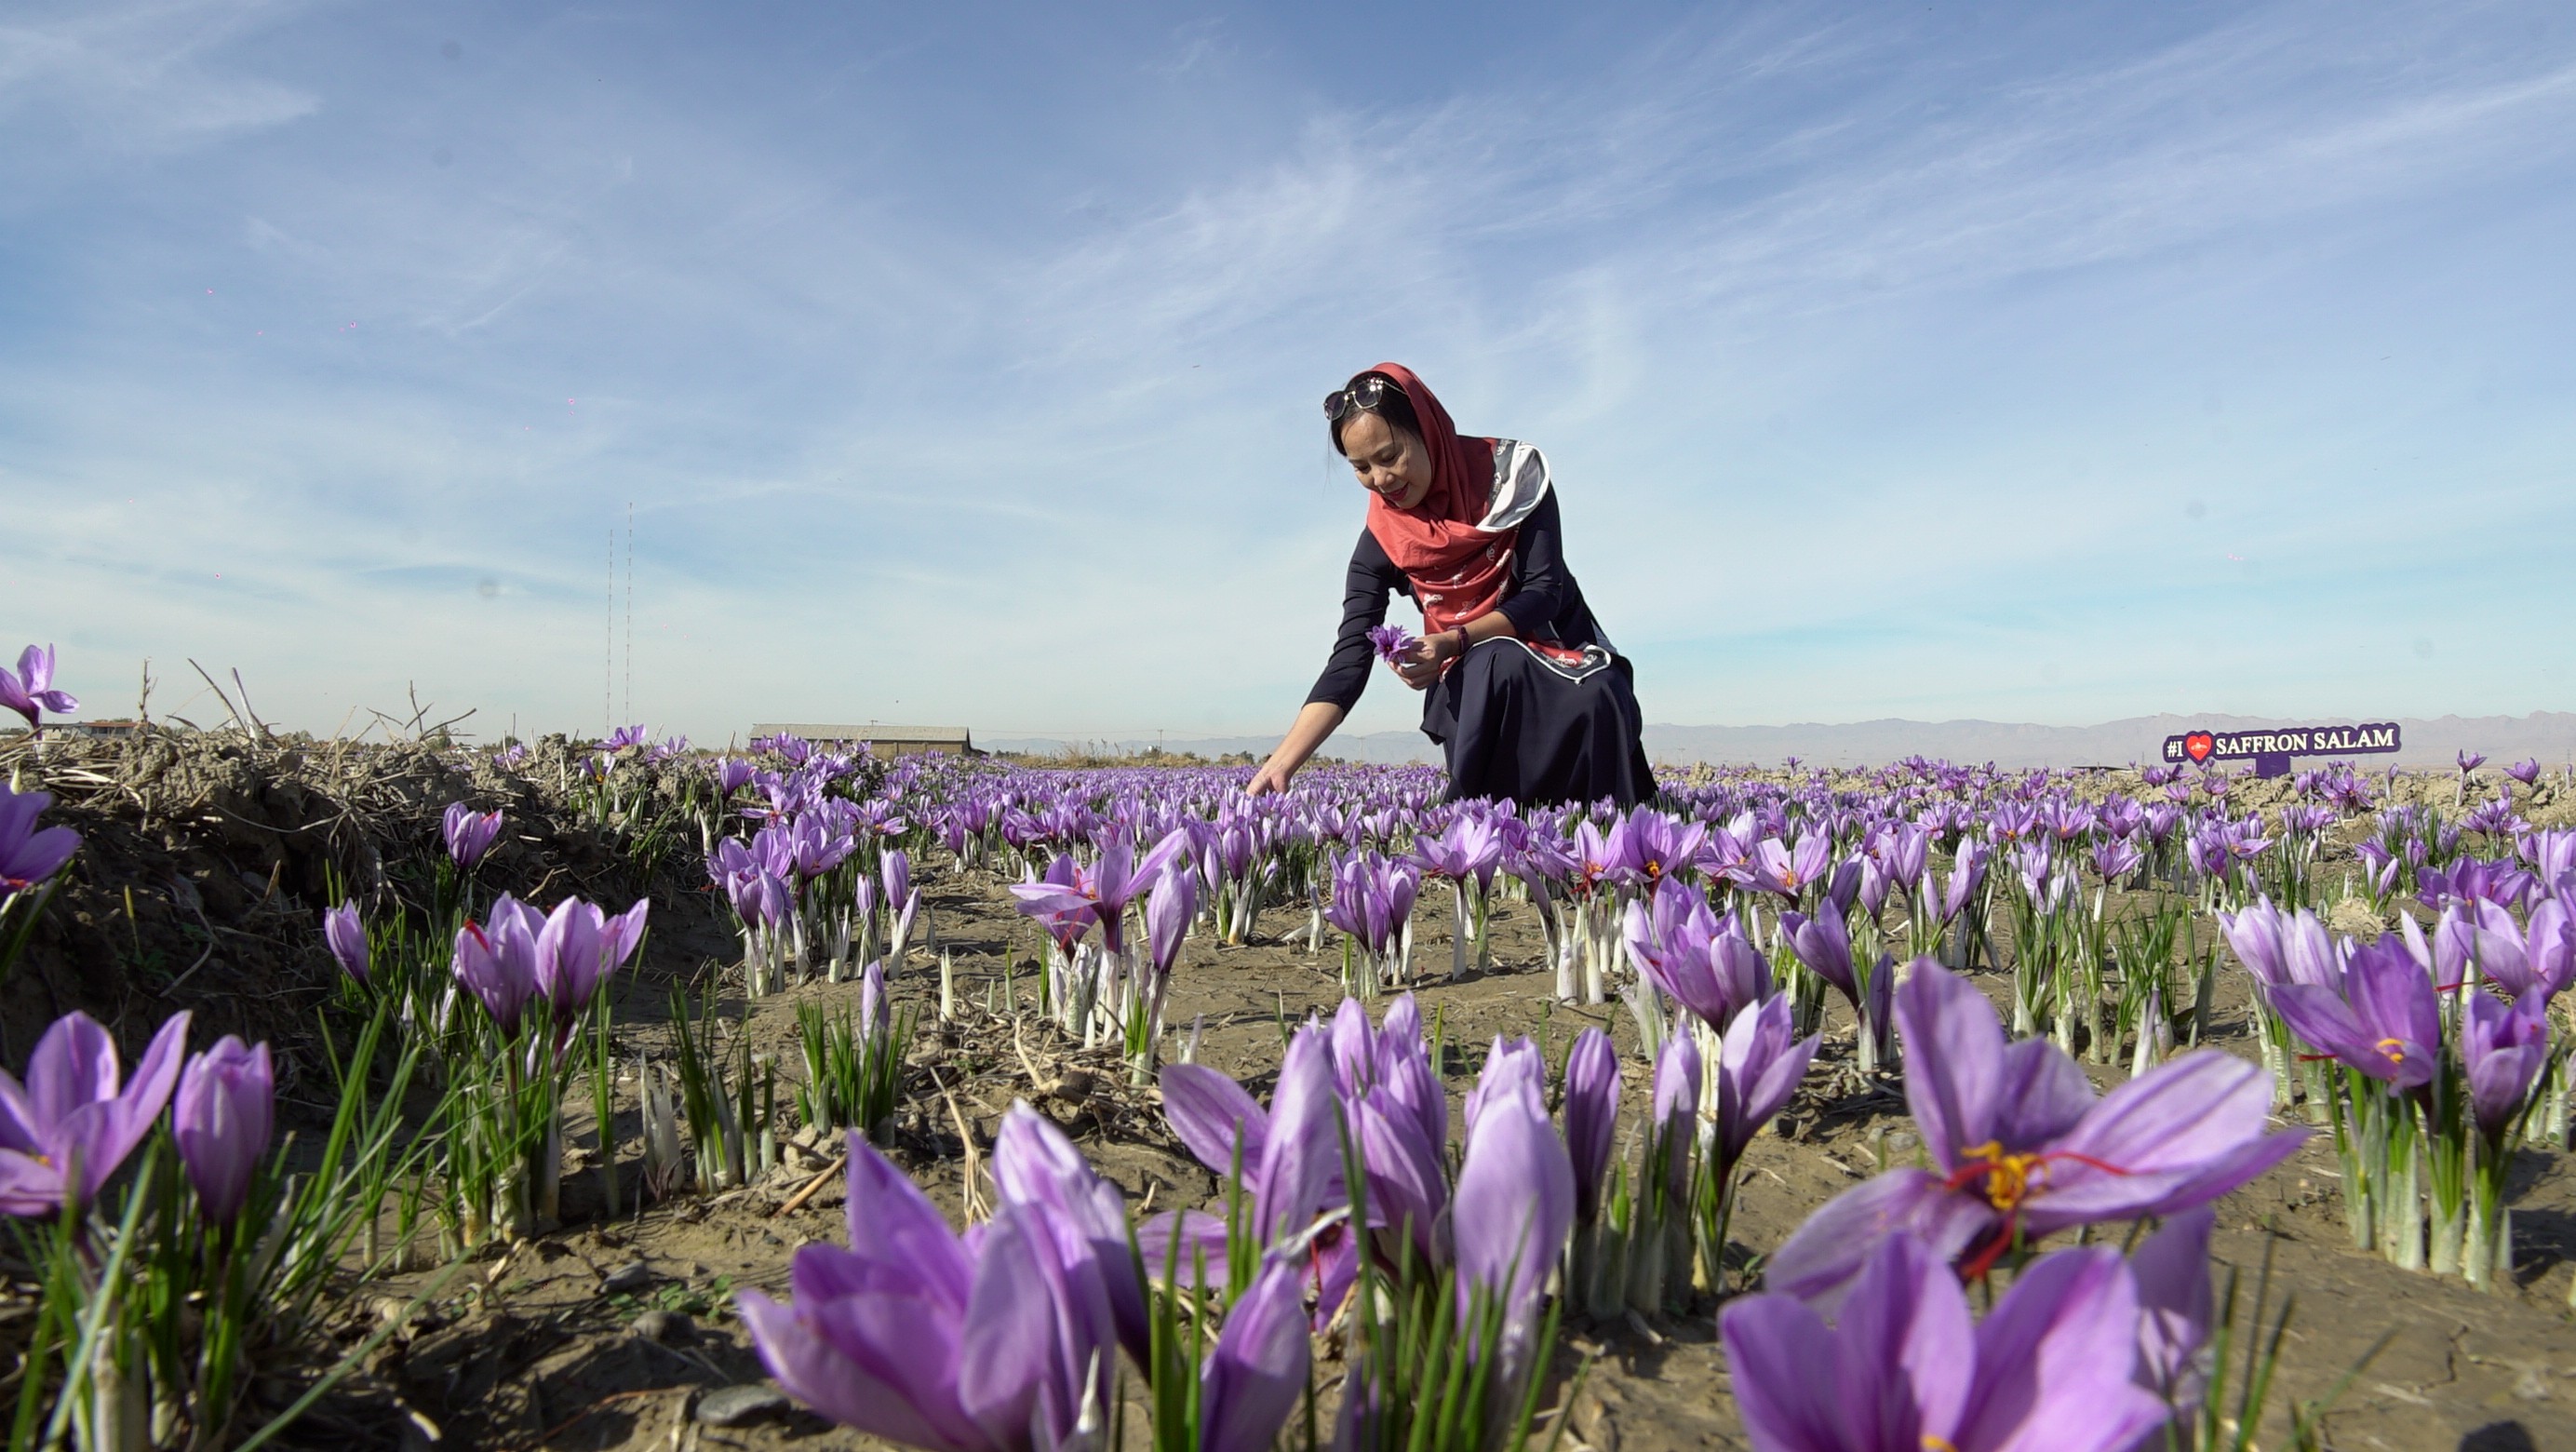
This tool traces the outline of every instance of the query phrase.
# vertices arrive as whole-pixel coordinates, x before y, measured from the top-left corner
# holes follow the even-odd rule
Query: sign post
[[[2302,726],[2229,733],[2198,730],[2166,737],[2161,756],[2168,763],[2187,762],[2204,765],[2212,761],[2253,760],[2257,777],[2266,778],[2289,775],[2292,757],[2304,755],[2340,756],[2395,753],[2401,749],[2400,729],[2396,723],[2377,723],[2349,726]]]

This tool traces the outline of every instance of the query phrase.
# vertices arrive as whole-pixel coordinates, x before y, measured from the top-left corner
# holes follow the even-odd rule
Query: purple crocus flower
[[[1773,1289],[1820,1302],[1837,1297],[1884,1237],[1906,1230],[1980,1276],[2012,1242],[2088,1223],[2172,1215],[2214,1200],[2282,1161],[2304,1141],[2306,1131],[2263,1132],[2273,1093],[2268,1072],[2214,1049],[2190,1053],[2130,1080],[2100,1098],[2065,1051],[2042,1038],[2009,1043],[1994,1009],[1972,985],[1927,959],[1917,959],[1896,998],[1895,1017],[1907,1051],[1907,1102],[1938,1171],[1909,1168],[1889,1172],[1841,1194],[1808,1219],[1774,1255],[1765,1283]]]
[[[1268,1452],[1285,1422],[1305,1394],[1311,1352],[1301,1269],[1293,1259],[1270,1257],[1243,1296],[1228,1308],[1217,1342],[1200,1368],[1200,1452]]]
[[[323,915],[325,940],[330,952],[349,977],[362,987],[370,982],[371,952],[369,939],[355,902],[348,902],[326,910]]]
[[[1378,658],[1391,664],[1397,661],[1403,653],[1415,644],[1415,637],[1403,626],[1392,624],[1383,624],[1368,631],[1368,638],[1372,648]]]
[[[1271,1109],[1267,1112],[1231,1078],[1214,1069],[1190,1064],[1168,1065],[1160,1071],[1166,1118],[1174,1132],[1201,1162],[1220,1175],[1234,1175],[1239,1167],[1252,1205],[1257,1242],[1265,1246],[1302,1230],[1337,1190],[1340,1149],[1337,1106],[1328,1045],[1321,1029],[1311,1025],[1295,1033],[1284,1055]]]
[[[1124,911],[1128,903],[1145,893],[1176,859],[1182,859],[1191,844],[1186,828],[1174,828],[1139,860],[1134,851],[1132,840],[1122,828],[1101,850],[1098,861],[1087,871],[1077,866],[1069,872],[1070,882],[1056,883],[1052,870],[1048,878],[1035,883],[1013,884],[1010,889],[1023,913],[1042,918],[1069,914],[1085,908],[1092,910],[1102,933],[1103,945],[1113,956],[1125,953]]]
[[[2340,984],[2342,976],[2341,955],[2316,915],[2304,908],[2285,916],[2265,897],[2251,907],[2233,914],[2223,912],[2218,915],[2222,934],[2268,998],[2269,991],[2288,984],[2327,986]]]
[[[884,1025],[885,987],[881,960],[872,959],[861,969],[858,1027],[861,1040],[871,1044],[880,1043],[880,1031]]]
[[[2140,1313],[2137,1380],[2178,1415],[2198,1406],[2206,1386],[2208,1366],[2201,1358],[2214,1322],[2214,1306],[2207,1252],[2217,1212],[2205,1206],[2173,1217],[2137,1247],[2128,1262],[2136,1284]]]
[[[1751,885],[1795,901],[1802,890],[1823,876],[1828,869],[1832,842],[1822,835],[1810,834],[1791,846],[1774,837],[1756,843],[1750,858]]]
[[[1969,843],[1962,847],[1954,858],[1952,869],[1945,880],[1940,902],[1940,922],[1945,925],[1957,919],[1982,885],[1991,859],[1991,851],[1982,843]]]
[[[2135,870],[2143,860],[2143,855],[2135,844],[2125,839],[2115,839],[2096,846],[2091,855],[2097,872],[2108,882],[2116,882]]]
[[[1722,1037],[1718,1057],[1716,1146],[1721,1167],[1736,1164],[1758,1131],[1792,1099],[1822,1040],[1818,1035],[1795,1041],[1791,1028],[1790,1004],[1785,996],[1774,996],[1737,1017]]]
[[[1571,887],[1577,896],[1588,896],[1602,886],[1631,882],[1641,875],[1627,821],[1622,817],[1604,831],[1588,819],[1577,824],[1574,835],[1574,859]]]
[[[1545,1059],[1535,1042],[1526,1035],[1508,1040],[1498,1034],[1493,1040],[1477,1083],[1461,1103],[1465,1134],[1472,1139],[1485,1102],[1498,1094],[1528,1092],[1536,1093],[1544,1103],[1547,1068]]]
[[[857,845],[856,835],[817,816],[809,816],[798,821],[787,833],[786,852],[800,881],[810,881],[830,871],[847,858]]]
[[[1409,1229],[1428,1265],[1448,1263],[1449,1191],[1443,1160],[1447,1137],[1447,1103],[1429,1063],[1417,1001],[1408,993],[1389,1008],[1381,1025],[1373,1030],[1359,1001],[1346,998],[1334,1018],[1328,1039],[1337,1084],[1366,1173],[1365,1208],[1370,1226]]]
[[[2462,749],[2456,753],[2455,759],[2461,774],[2464,778],[2484,764],[2488,758],[2484,754]]]
[[[2441,1029],[2438,994],[2424,966],[2392,934],[2352,952],[2339,986],[2288,984],[2270,990],[2271,1005],[2292,1032],[2311,1047],[2398,1090],[2419,1090],[2430,1084],[2440,1067]]]
[[[2539,989],[2545,997],[2553,997],[2576,981],[2576,891],[2563,889],[2534,903],[2525,926],[2524,960],[2533,980],[2530,986]]]
[[[766,1368],[794,1397],[833,1421],[902,1444],[938,1452],[1045,1452],[1095,1440],[1109,1396],[1117,1341],[1102,1267],[1086,1241],[1054,1234],[1045,1208],[1009,1199],[971,1238],[961,1239],[910,1180],[854,1132],[849,1141],[848,1249],[813,1244],[799,1248],[791,1262],[789,1304],[750,1290],[739,1295],[740,1315]]]
[[[1755,1452],[2025,1452],[2128,1452],[2168,1418],[2167,1407],[2132,1378],[2138,1362],[2140,1307],[2135,1278],[2114,1249],[2074,1248],[2043,1257],[2024,1270],[1981,1325],[1972,1323],[1966,1293],[1937,1247],[1900,1233],[1871,1244],[1834,1327],[1795,1297],[1769,1293],[1735,1300],[1722,1311],[1719,1322],[1739,1411]]]
[[[29,645],[23,651],[14,674],[5,668],[0,668],[0,705],[25,717],[32,732],[40,727],[40,714],[43,710],[65,715],[78,709],[77,697],[51,687],[55,666],[55,648],[50,644],[43,647]]]
[[[890,848],[881,853],[880,866],[886,901],[890,910],[899,911],[909,902],[912,892],[908,854],[898,848]]]
[[[1704,1064],[1693,1033],[1677,1033],[1667,1038],[1657,1054],[1652,1089],[1651,1117],[1648,1124],[1650,1165],[1656,1163],[1653,1156],[1660,1151],[1666,1198],[1677,1201],[1686,1193],[1690,1167],[1689,1152],[1702,1094]]]
[[[250,1046],[228,1034],[207,1051],[191,1057],[180,1074],[173,1111],[173,1130],[179,1156],[209,1221],[232,1224],[244,1206],[257,1165],[269,1149],[273,1131],[274,1076],[268,1044]]]
[[[1014,910],[1037,921],[1069,959],[1085,933],[1098,921],[1097,905],[1083,896],[1076,875],[1076,865],[1070,853],[1057,853],[1041,879],[1012,886]],[[869,879],[858,879],[860,912],[872,911],[873,887]],[[1023,893],[1022,888],[1039,889]]]
[[[2472,1110],[2480,1131],[2491,1145],[2498,1145],[2529,1102],[2532,1085],[2549,1058],[2549,1036],[2545,996],[2529,992],[2509,1004],[2483,992],[2470,995],[2464,1009],[2462,1048]]]
[[[1149,1328],[1142,1284],[1138,1280],[1129,1220],[1118,1187],[1102,1179],[1062,1131],[1023,1102],[1014,1102],[995,1134],[991,1173],[999,1197],[1004,1203],[1038,1211],[1041,1223],[1056,1239],[1068,1265],[1088,1254],[1110,1313],[1112,1333],[1141,1361],[1147,1357]]]
[[[1170,974],[1177,961],[1198,907],[1197,874],[1186,870],[1166,871],[1149,899],[1145,913],[1149,960],[1158,980]]]
[[[1708,830],[1705,823],[1677,819],[1642,806],[1633,812],[1628,821],[1637,868],[1647,884],[1660,884],[1673,872],[1697,860]]]
[[[575,1015],[589,1004],[600,983],[622,965],[641,940],[650,901],[639,900],[626,913],[612,917],[598,907],[578,899],[566,899],[548,915],[537,935],[534,968],[536,989],[544,995],[555,1013],[558,1037],[568,1033]]]
[[[2447,987],[2469,981],[2473,975],[2496,982],[2508,996],[2519,996],[2537,983],[2527,950],[2526,930],[2500,904],[2480,899],[2466,899],[2443,908],[2431,939],[2434,972],[2440,986]]]
[[[538,991],[538,937],[545,927],[546,917],[504,893],[493,902],[484,922],[467,921],[456,937],[451,969],[460,984],[475,995],[504,1035],[515,1033],[521,1013]]]
[[[54,803],[51,794],[42,792],[16,793],[0,782],[0,902],[47,881],[79,846],[81,839],[73,829],[59,826],[38,829],[35,821]]]
[[[716,760],[713,764],[712,772],[720,797],[728,799],[751,781],[758,771],[757,765],[748,759],[728,756]]]
[[[80,1011],[59,1018],[36,1044],[24,1084],[0,1071],[0,1214],[20,1216],[53,1215],[70,1204],[86,1206],[152,1129],[177,1083],[190,1015],[182,1011],[164,1023],[121,1088],[119,1056],[109,1031]]]
[[[1812,918],[1793,910],[1780,914],[1780,931],[1802,964],[1839,990],[1858,1009],[1860,994],[1848,931],[1841,914],[1829,911]]]
[[[1576,1214],[1575,1174],[1565,1146],[1547,1116],[1538,1082],[1489,1058],[1484,1077],[1491,1089],[1470,1127],[1452,1211],[1461,1315],[1479,1290],[1492,1297],[1503,1313],[1502,1363],[1507,1379],[1523,1363],[1536,1310],[1570,1235]]]
[[[1784,911],[1780,918],[1781,931],[1801,963],[1838,989],[1852,1006],[1866,1046],[1884,1048],[1894,967],[1893,959],[1882,955],[1865,985],[1858,975],[1847,928],[1841,910],[1829,907],[1814,919],[1793,911]]]
[[[1714,1031],[1722,1031],[1742,1009],[1772,993],[1769,960],[1743,935],[1737,915],[1714,916],[1701,894],[1668,877],[1659,883],[1650,901],[1631,902],[1625,916],[1624,935],[1629,955],[1639,972]]]
[[[1460,815],[1441,833],[1416,837],[1411,858],[1426,874],[1461,882],[1473,879],[1488,887],[1502,855],[1502,841],[1492,821],[1470,815]]]
[[[2533,874],[2503,862],[2462,855],[2446,869],[2418,864],[2419,899],[2428,907],[2437,908],[2454,901],[2484,901],[2517,908],[2543,884]]]
[[[744,924],[775,928],[785,922],[794,904],[793,891],[783,879],[764,868],[754,868],[750,872],[727,879],[726,885],[729,901]]]
[[[442,833],[451,858],[459,870],[470,872],[490,850],[503,824],[502,812],[476,813],[463,802],[450,804],[443,817]]]
[[[2517,851],[2546,888],[2555,891],[2576,869],[2576,832],[2564,829],[2548,829],[2524,834],[2516,843]]]
[[[1579,1222],[1590,1223],[1597,1215],[1599,1191],[1613,1147],[1621,1082],[1617,1056],[1606,1033],[1597,1028],[1586,1028],[1578,1037],[1566,1060],[1563,1100],[1564,1134],[1573,1168]]]

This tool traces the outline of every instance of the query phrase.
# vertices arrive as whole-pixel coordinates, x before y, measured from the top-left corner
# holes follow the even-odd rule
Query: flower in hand
[[[1394,665],[1415,642],[1415,637],[1401,625],[1387,624],[1371,629],[1367,635],[1375,652],[1380,659]]]

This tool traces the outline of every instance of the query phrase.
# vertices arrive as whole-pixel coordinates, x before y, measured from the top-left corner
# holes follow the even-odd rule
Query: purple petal
[[[1162,1069],[1159,1075],[1166,1120],[1174,1133],[1206,1167],[1223,1176],[1241,1172],[1247,1179],[1261,1167],[1266,1151],[1269,1118],[1257,1102],[1231,1078],[1216,1070],[1193,1064],[1173,1064]]]
[[[1974,986],[1928,959],[1916,959],[1905,984],[1898,991],[1895,1013],[1906,1052],[1906,1098],[1928,1149],[1944,1171],[1958,1169],[1960,1151],[1995,1140],[2005,1069],[2005,1034],[1996,1013]]]
[[[2264,1135],[2273,1092],[2269,1073],[2257,1065],[2214,1050],[2202,1049],[2116,1087],[2071,1135],[2051,1146],[2026,1206],[2028,1231],[2035,1237],[2087,1221],[2180,1211],[2232,1190],[2293,1152],[2305,1136],[2301,1130]]]
[[[82,1200],[92,1200],[101,1186],[150,1133],[172,1096],[183,1063],[190,1013],[174,1014],[155,1034],[122,1094],[94,1108],[94,1128],[84,1129],[81,1149]]]
[[[1764,1287],[1831,1310],[1888,1236],[1903,1232],[1915,1234],[1944,1260],[1954,1259],[2000,1224],[2001,1217],[1981,1196],[1949,1190],[1941,1177],[1922,1169],[1894,1170],[1841,1193],[1807,1218],[1770,1259],[1764,1275]]]
[[[960,1335],[955,1365],[959,1404],[999,1447],[1024,1446],[1033,1413],[1040,1412],[1041,1383],[1061,1378],[1063,1357],[1074,1348],[1060,1289],[1062,1278],[1048,1233],[1028,1207],[1005,1204],[985,1226],[975,1281]]]
[[[1266,1263],[1244,1296],[1228,1309],[1222,1332],[1202,1371],[1200,1452],[1266,1452],[1305,1392],[1310,1352],[1300,1267],[1292,1261],[1274,1259]]]
[[[1327,1041],[1320,1031],[1311,1027],[1297,1032],[1286,1051],[1273,1097],[1271,1133],[1260,1168],[1251,1185],[1257,1232],[1264,1245],[1303,1229],[1335,1191],[1342,1168],[1341,1105],[1334,1088]]]
[[[846,1220],[852,1254],[870,1261],[907,1268],[961,1313],[966,1304],[974,1268],[955,1232],[912,1180],[889,1162],[855,1130],[848,1137]]]
[[[2133,1253],[2129,1260],[2140,1306],[2139,1356],[2141,1377],[2173,1407],[2196,1405],[2204,1379],[2194,1361],[2208,1339],[2215,1312],[2207,1252],[2216,1212],[2205,1206],[2172,1218]]]
[[[1832,1382],[1835,1340],[1818,1314],[1792,1295],[1767,1294],[1735,1299],[1720,1311],[1720,1328],[1737,1409],[1752,1444],[1766,1452],[1847,1452],[1839,1430],[1838,1401]]]
[[[1225,1222],[1203,1211],[1164,1211],[1147,1218],[1136,1230],[1137,1254],[1148,1278],[1161,1283],[1168,1275],[1174,1283],[1185,1287],[1202,1285],[1222,1290],[1228,1279],[1228,1234]]]
[[[1866,1448],[1920,1448],[1947,1445],[1969,1400],[1979,1359],[1961,1355],[1974,1333],[1967,1301],[1946,1260],[1912,1235],[1895,1235],[1882,1242],[1852,1286],[1839,1312],[1833,1367],[1846,1444]]]
[[[1958,1446],[2014,1452],[2126,1452],[2166,1418],[2162,1404],[2133,1381],[2139,1316],[2132,1277],[2117,1252],[2106,1247],[2058,1251],[2028,1265],[1974,1334],[1978,1384],[1956,1440]]]
[[[2036,1038],[2013,1042],[2005,1049],[2005,1065],[1993,1136],[2009,1149],[2040,1145],[2070,1132],[2098,1102],[2094,1089],[2071,1057],[2050,1040]]]
[[[1469,1139],[1454,1198],[1451,1220],[1463,1294],[1472,1283],[1494,1291],[1512,1324],[1524,1323],[1554,1269],[1573,1224],[1575,1202],[1572,1166],[1566,1150],[1547,1117],[1535,1083],[1516,1081],[1518,1086],[1489,1099]]]
[[[54,1165],[29,1154],[0,1148],[0,1214],[19,1217],[52,1216],[60,1213],[65,1190],[62,1171]]]
[[[104,1027],[78,1009],[55,1020],[40,1039],[30,1059],[25,1088],[35,1122],[42,1127],[58,1124],[79,1106],[113,1098],[119,1090],[119,1060],[113,1038]]]
[[[828,1419],[902,1444],[945,1452],[975,1452],[984,1445],[981,1432],[953,1411],[954,1327],[899,1299],[837,1305],[811,1319],[757,1291],[745,1290],[737,1298],[738,1311],[764,1366],[789,1394]],[[887,1350],[902,1358],[892,1365],[847,1354],[844,1345],[867,1351]],[[888,1318],[901,1322],[906,1333],[882,1338],[873,1334]],[[944,1416],[924,1413],[923,1402],[947,1403]],[[800,1258],[828,1248],[808,1245],[798,1252]]]
[[[1620,1074],[1616,1055],[1607,1035],[1597,1028],[1587,1028],[1578,1037],[1565,1065],[1563,1105],[1565,1136],[1573,1164],[1581,1215],[1590,1219],[1613,1144],[1620,1088]]]

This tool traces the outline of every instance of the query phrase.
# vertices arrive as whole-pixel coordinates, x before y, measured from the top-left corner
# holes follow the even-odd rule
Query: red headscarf
[[[1369,371],[1387,375],[1401,385],[1419,423],[1421,438],[1433,467],[1433,483],[1413,509],[1398,508],[1372,490],[1368,505],[1367,527],[1394,564],[1407,576],[1429,632],[1438,633],[1482,616],[1498,606],[1509,586],[1516,528],[1489,530],[1478,527],[1492,503],[1494,440],[1460,436],[1441,402],[1407,367],[1381,362]]]

